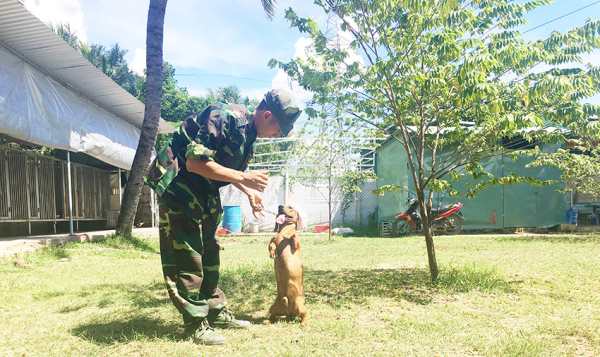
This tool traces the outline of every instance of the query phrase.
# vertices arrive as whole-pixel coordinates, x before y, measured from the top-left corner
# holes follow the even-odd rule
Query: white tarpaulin
[[[63,86],[16,56],[0,45],[0,132],[21,140],[49,147],[77,152],[82,152],[114,166],[129,170],[132,164],[140,134],[140,130],[128,122],[107,111]]]

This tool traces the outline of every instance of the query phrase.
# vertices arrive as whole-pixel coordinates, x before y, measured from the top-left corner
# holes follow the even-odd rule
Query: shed
[[[110,226],[120,206],[120,171],[130,169],[138,142],[144,114],[144,105],[84,58],[79,52],[71,47],[36,17],[27,11],[19,0],[0,0],[0,131],[4,144],[0,148],[0,223],[2,235],[42,233],[64,229],[65,222],[76,225],[92,222],[87,229]],[[53,155],[44,154],[43,150],[30,150],[38,147],[53,149]],[[168,126],[161,120],[161,131],[168,131]]]
[[[490,159],[483,163],[486,169],[498,176],[514,173],[546,180],[556,180],[555,184],[544,186],[534,186],[526,184],[502,185],[488,187],[471,199],[462,194],[452,198],[445,194],[434,194],[434,206],[460,201],[464,204],[463,211],[465,218],[464,229],[498,229],[528,227],[537,228],[554,226],[565,222],[565,213],[571,203],[569,195],[559,191],[565,186],[560,182],[560,173],[557,169],[545,167],[527,169],[528,159],[522,158],[514,161],[505,154]],[[380,222],[392,219],[395,214],[404,210],[408,199],[415,196],[414,184],[408,170],[407,157],[400,143],[392,137],[377,149],[376,171],[378,178],[378,187],[385,185],[397,185],[402,188],[396,192],[389,192],[379,199],[378,217]],[[475,182],[470,179],[463,179],[456,184],[460,191]]]

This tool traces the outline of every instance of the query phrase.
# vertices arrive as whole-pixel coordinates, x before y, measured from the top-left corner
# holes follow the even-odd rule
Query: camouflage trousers
[[[224,294],[218,287],[220,259],[220,248],[215,237],[215,233],[220,220],[220,213],[204,216],[202,221],[192,219],[182,211],[178,211],[161,204],[159,208],[160,222],[159,220],[160,250],[163,274],[170,299],[182,316],[185,327],[192,327],[200,322],[209,315],[216,316],[223,308],[226,302]]]

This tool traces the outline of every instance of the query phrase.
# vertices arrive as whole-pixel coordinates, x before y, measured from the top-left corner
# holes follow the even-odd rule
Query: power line
[[[535,30],[546,25],[559,20],[566,17],[585,9],[600,3],[600,0],[593,2],[589,4],[574,10],[570,12],[557,17],[547,21],[543,23],[525,31],[522,33],[527,33]]]
[[[175,76],[184,77],[224,77],[247,80],[264,83],[272,83],[272,81],[250,77],[242,76],[238,76],[229,74],[219,73],[175,73]],[[554,22],[571,15],[581,11],[585,9],[595,5],[600,4],[600,0],[598,0],[589,4],[576,9],[540,24],[533,27],[523,32],[523,34],[528,33],[535,30]]]
[[[180,74],[176,73],[175,76],[179,76],[200,77],[227,77],[239,79],[249,80],[259,82],[267,83],[271,84],[271,81],[260,79],[249,77],[239,76],[220,73],[197,73],[199,74],[191,73],[182,73]]]

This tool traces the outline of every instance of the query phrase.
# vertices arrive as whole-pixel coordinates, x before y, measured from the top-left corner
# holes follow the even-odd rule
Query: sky
[[[271,59],[287,60],[304,52],[307,41],[296,29],[292,29],[284,18],[285,9],[292,6],[300,16],[309,16],[322,23],[325,19],[310,0],[280,0],[273,21],[267,19],[258,0],[172,0],[168,2],[165,21],[164,59],[175,66],[179,85],[187,88],[192,95],[206,94],[209,89],[232,85],[238,86],[243,95],[259,99],[269,88],[290,87],[290,81],[282,71],[268,68],[267,62]],[[46,23],[68,23],[81,38],[89,43],[111,46],[116,43],[128,51],[127,60],[134,71],[142,73],[145,62],[145,39],[146,19],[149,0],[25,0],[26,7]],[[552,31],[563,31],[582,24],[589,18],[600,19],[600,2],[591,0],[557,0],[551,5],[535,10],[528,15],[529,24],[523,30],[532,28],[547,21],[589,4],[597,2],[584,10],[527,33],[526,38],[535,39],[547,36]],[[584,60],[600,65],[600,52],[597,51]],[[600,95],[592,101],[600,103]],[[307,93],[301,93],[299,97],[305,97]]]

